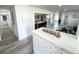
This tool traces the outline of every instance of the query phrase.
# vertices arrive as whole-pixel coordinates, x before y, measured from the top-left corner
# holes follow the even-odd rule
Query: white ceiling
[[[31,5],[29,6],[40,8],[52,11],[59,11],[63,12],[65,8],[66,9],[68,10],[66,11],[73,11],[74,10],[79,11],[79,5],[60,5],[62,6],[54,5]],[[9,9],[14,5],[0,5],[0,9]]]
[[[61,11],[61,12],[65,10],[63,9],[67,9],[67,11],[71,11],[76,10],[78,11],[79,9],[79,5],[60,5],[62,6],[54,5],[29,5],[31,6],[40,8],[52,11]]]
[[[13,5],[0,5],[0,10],[3,9],[8,10],[9,8],[10,10]]]

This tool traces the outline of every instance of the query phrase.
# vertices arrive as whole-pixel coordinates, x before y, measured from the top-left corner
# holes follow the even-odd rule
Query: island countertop
[[[34,34],[38,35],[43,38],[52,43],[53,43],[58,46],[70,52],[78,54],[79,52],[79,42],[76,37],[77,36],[69,34],[61,32],[60,33],[60,38],[56,38],[55,36],[48,33],[42,31],[43,28],[39,28],[39,29],[33,31]]]

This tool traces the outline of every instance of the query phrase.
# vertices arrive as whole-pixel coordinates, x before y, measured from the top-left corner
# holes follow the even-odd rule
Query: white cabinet
[[[67,54],[71,53],[67,51],[60,47],[59,47],[54,44],[52,43],[54,42],[50,42],[43,38],[38,35],[37,35],[33,33],[33,49],[35,54]]]

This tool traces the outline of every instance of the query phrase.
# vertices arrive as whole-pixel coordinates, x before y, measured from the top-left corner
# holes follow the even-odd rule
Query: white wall
[[[8,16],[8,22],[9,26],[13,32],[12,22],[10,10],[9,11],[7,18]]]
[[[26,6],[22,5],[24,6],[18,5],[16,5],[15,7],[16,17],[17,22],[16,20],[17,24],[18,32],[19,40],[23,39],[30,35],[35,28],[35,24],[34,13],[40,13],[47,14],[51,14],[53,12],[50,11],[38,8],[29,6]]]
[[[12,30],[16,36],[18,38],[19,38],[18,33],[17,23],[16,16],[15,6],[12,6],[10,9],[10,14],[12,22],[11,20],[11,22]],[[14,22],[14,23],[13,24],[13,22]]]
[[[71,12],[66,12],[62,13],[61,20],[61,24],[63,25],[65,19],[65,15],[67,15],[69,17],[65,20],[68,20],[68,24],[66,25],[71,26],[77,26],[79,21],[79,18],[73,18],[73,16],[74,14],[78,16],[79,16],[79,11],[75,11]]]

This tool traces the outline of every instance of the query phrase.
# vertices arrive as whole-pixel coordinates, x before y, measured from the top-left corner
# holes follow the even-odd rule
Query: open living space
[[[0,54],[79,54],[79,5],[60,5],[62,6],[58,5],[0,5]]]

